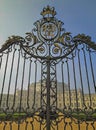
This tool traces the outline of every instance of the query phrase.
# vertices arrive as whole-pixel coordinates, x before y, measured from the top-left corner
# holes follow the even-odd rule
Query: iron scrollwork
[[[35,27],[32,31],[33,32],[27,32],[25,38],[18,36],[13,36],[9,37],[9,38],[5,43],[0,50],[1,52],[6,49],[10,46],[11,47],[14,43],[18,45],[19,44],[22,49],[22,52],[27,52],[30,57],[38,58],[43,59],[58,59],[63,58],[67,56],[72,52],[73,52],[76,47],[83,42],[84,43],[91,48],[96,50],[96,44],[93,42],[92,42],[90,37],[88,36],[83,35],[85,34],[80,34],[74,37],[72,37],[70,32],[65,32],[63,28],[62,29],[63,22],[55,18],[56,13],[55,9],[50,7],[50,6],[45,7],[41,13],[41,14],[43,17],[43,18],[39,20],[34,23]]]
[[[54,59],[59,59],[68,55],[74,50],[75,46],[75,43],[74,45],[73,40],[70,34],[70,32],[64,32],[64,29],[62,27],[63,23],[55,18],[52,14],[56,14],[53,12],[55,12],[54,8],[50,8],[48,5],[47,8],[42,11],[44,12],[40,13],[44,16],[43,17],[42,19],[37,21],[34,25],[37,27],[33,29],[32,32],[28,33],[25,33],[28,35],[25,38],[25,42],[26,43],[22,44],[22,47],[28,54],[38,58],[38,57],[42,59],[47,59],[45,58]],[[49,14],[52,15],[50,18]],[[46,10],[46,14],[45,16],[45,12]]]
[[[96,50],[96,45],[95,43],[91,41],[91,37],[84,34],[78,34],[77,36],[73,37],[72,37],[70,32],[65,32],[64,28],[62,28],[63,22],[62,22],[56,18],[55,19],[56,12],[54,8],[54,7],[47,6],[46,9],[45,7],[41,13],[41,14],[43,17],[43,18],[39,20],[34,23],[35,27],[36,28],[32,29],[32,32],[27,32],[25,38],[18,36],[14,36],[14,35],[8,38],[9,39],[5,42],[0,50],[0,52],[2,52],[8,48],[12,48],[11,47],[13,44],[20,45],[22,52],[27,52],[30,57],[38,58],[43,59],[58,59],[63,58],[67,56],[72,52],[74,51],[74,49],[79,45],[77,44],[85,43],[86,45],[94,50]]]

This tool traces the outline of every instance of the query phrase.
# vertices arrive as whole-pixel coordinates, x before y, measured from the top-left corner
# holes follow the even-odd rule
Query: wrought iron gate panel
[[[26,33],[26,37],[25,38],[18,36],[11,36],[2,46],[0,50],[0,129],[3,130],[23,130],[21,129],[30,130],[71,130],[75,129],[82,130],[96,130],[96,57],[96,43],[92,42],[90,37],[83,34],[79,34],[73,38],[70,32],[66,32],[62,27],[63,23],[59,20],[55,18],[56,12],[52,7],[46,6],[40,14],[44,17],[36,22],[35,23],[35,28],[30,33]]]

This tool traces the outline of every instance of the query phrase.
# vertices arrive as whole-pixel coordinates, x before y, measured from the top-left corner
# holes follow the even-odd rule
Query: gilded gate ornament
[[[41,13],[41,14],[43,17],[43,18],[39,20],[34,23],[35,27],[32,31],[32,33],[27,33],[27,35],[25,39],[26,42],[23,44],[22,45],[23,49],[29,53],[30,55],[41,58],[42,59],[46,58],[55,59],[60,59],[60,58],[68,55],[73,51],[75,47],[75,43],[73,43],[72,36],[71,38],[70,32],[64,32],[64,29],[62,28],[63,22],[55,18],[56,13],[55,9],[50,7],[50,6],[45,7]]]

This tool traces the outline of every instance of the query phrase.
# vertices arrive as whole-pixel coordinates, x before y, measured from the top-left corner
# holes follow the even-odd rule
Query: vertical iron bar
[[[18,61],[16,70],[16,74],[15,87],[14,96],[12,109],[13,109],[15,105],[16,95],[17,84],[18,76],[19,69],[20,57],[20,51],[19,49]]]
[[[63,66],[64,62],[62,60],[61,69],[62,73],[61,71],[62,75],[62,79],[63,91],[63,105],[65,109],[65,91],[64,78],[64,73]]]
[[[37,74],[37,63],[36,62],[38,61],[35,61],[35,68],[36,66],[35,71],[35,77],[34,90],[34,96],[33,94],[34,97],[32,106],[32,110],[34,108],[36,99],[36,86]]]
[[[2,60],[2,56],[0,56],[0,70],[1,68]]]
[[[24,60],[23,67],[23,71],[22,78],[21,87],[20,100],[19,110],[19,114],[20,114],[22,106],[21,107],[22,103],[22,100],[23,90],[24,78],[25,68],[26,56],[25,58],[26,54],[24,54]],[[18,120],[18,130],[20,130],[20,120]]]
[[[85,97],[84,94],[84,90],[82,77],[81,65],[80,56],[80,50],[78,50],[78,57],[79,69],[80,79],[82,91],[83,106],[85,107],[85,103],[84,98]]]
[[[96,84],[95,86],[96,82],[95,84],[95,78],[94,74],[93,67],[92,59],[90,49],[89,51],[89,56],[91,68],[92,75],[93,81],[95,91],[96,93]]]
[[[32,61],[30,57],[29,71],[28,83],[28,87],[27,100],[27,107],[29,110],[29,94],[30,88],[29,90],[30,84],[31,72],[31,65]]]
[[[46,111],[47,116],[46,114],[47,118],[46,120],[47,122],[47,130],[50,130],[50,60],[47,60],[47,85],[46,83],[47,91],[47,107],[46,105],[47,109],[47,113]]]
[[[43,64],[41,61],[41,92],[40,105],[42,109],[42,81],[43,83],[42,79],[43,81],[42,75],[43,77],[43,71],[42,73],[43,67],[42,63]]]
[[[7,99],[6,104],[8,110],[9,108],[8,104],[9,100],[9,95],[11,82],[12,75],[13,67],[14,60],[15,52],[17,50],[14,49],[12,60],[11,67],[10,75],[8,87]]]
[[[83,49],[84,61],[86,73],[87,82],[88,86],[89,95],[90,103],[90,108],[92,106],[91,93],[89,80],[88,71],[87,63],[86,58],[84,47]]]
[[[73,54],[72,53],[72,58],[73,68],[73,72],[74,82],[76,95],[76,104],[77,110],[77,114],[79,114],[78,107],[78,95],[77,88],[76,75],[75,65],[74,60]],[[78,121],[78,130],[80,130],[80,123]]]
[[[23,89],[24,79],[25,67],[25,63],[26,59],[24,55],[24,57],[23,70],[22,79],[21,88],[20,99],[19,112],[20,114],[21,110],[22,101]]]
[[[73,54],[72,53],[72,58],[73,68],[73,72],[74,82],[76,95],[76,100],[77,110],[78,108],[78,98],[77,94],[78,96],[77,89],[76,76],[75,66]]]
[[[0,106],[1,108],[2,99],[4,87],[6,74],[8,61],[9,53],[8,51],[7,56],[6,63],[4,73],[3,81],[1,93],[0,102]]]
[[[57,86],[58,88],[57,83],[57,73],[56,69],[57,71],[56,67],[56,63],[55,66],[55,72],[56,70],[55,75],[55,79],[56,77],[55,82],[56,95],[55,97],[56,101],[56,109],[57,107],[57,97],[58,93]]]
[[[68,107],[72,106],[71,105],[71,95],[70,82],[70,77],[69,68],[68,59],[66,60],[67,68],[68,78],[68,82],[69,94],[69,99],[70,105]]]

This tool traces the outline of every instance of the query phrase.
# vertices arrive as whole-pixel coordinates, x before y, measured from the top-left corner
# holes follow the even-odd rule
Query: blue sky
[[[39,15],[41,14],[40,13],[44,7],[48,5],[56,7],[55,8],[57,13],[56,17],[62,21],[63,23],[64,21],[64,26],[63,26],[66,30],[71,32],[73,36],[77,35],[79,33],[86,33],[84,34],[89,35],[93,38],[91,39],[96,42],[96,0],[0,0],[0,45],[4,43],[7,39],[8,37],[12,35],[16,35],[25,36],[26,31],[27,32],[30,32],[34,26],[33,25],[34,22],[39,19],[43,17]]]

